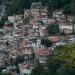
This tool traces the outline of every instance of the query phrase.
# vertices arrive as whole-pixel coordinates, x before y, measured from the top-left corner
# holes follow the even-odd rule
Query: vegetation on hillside
[[[8,8],[8,12],[7,10],[8,15],[16,14],[23,13],[24,9],[30,8],[31,3],[34,2],[42,2],[42,4],[47,6],[48,7],[49,15],[50,16],[54,10],[59,9],[64,9],[64,12],[67,14],[71,14],[75,15],[75,9],[74,11],[75,7],[75,0],[11,0],[11,4]]]
[[[35,73],[38,75],[75,75],[75,44],[69,44],[71,45],[60,46],[56,47],[53,51],[48,57],[48,61],[47,62],[46,67],[38,65],[39,66],[35,66],[37,67],[33,69],[31,75],[35,75]]]
[[[41,40],[41,44],[45,46],[46,47],[51,47],[53,43],[53,42],[47,39],[42,38],[44,39]]]
[[[59,25],[54,23],[47,26],[47,31],[49,35],[58,35],[59,33]]]

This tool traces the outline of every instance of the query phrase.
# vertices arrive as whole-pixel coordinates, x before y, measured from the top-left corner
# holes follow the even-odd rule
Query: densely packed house
[[[52,47],[47,47],[41,44],[41,40],[44,36],[45,39],[47,35],[47,31],[46,29],[48,25],[55,23],[59,24],[59,27],[60,33],[64,32],[66,34],[72,34],[73,31],[71,30],[73,29],[71,17],[69,16],[67,16],[63,14],[63,10],[59,11],[57,10],[54,12],[52,17],[50,19],[47,14],[48,14],[48,11],[46,6],[42,6],[42,3],[40,2],[36,2],[38,3],[33,3],[31,4],[31,8],[29,9],[24,9],[24,14],[9,16],[8,17],[8,21],[6,21],[4,27],[3,25],[3,29],[0,29],[0,65],[4,65],[5,63],[5,62],[10,65],[9,67],[7,64],[7,69],[15,69],[14,64],[13,64],[16,60],[17,57],[20,56],[24,57],[24,62],[20,64],[18,64],[18,66],[20,70],[20,75],[25,75],[25,74],[29,75],[30,74],[33,67],[38,62],[42,64],[46,64],[47,57],[51,52],[56,45],[57,45],[57,46],[61,44],[63,45],[67,43],[63,43],[61,42],[61,38],[58,34],[58,36],[51,36],[47,38],[53,42],[53,43]],[[12,60],[12,65],[10,64],[11,58]]]

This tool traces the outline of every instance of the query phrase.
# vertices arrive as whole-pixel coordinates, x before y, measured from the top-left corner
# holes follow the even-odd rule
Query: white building
[[[31,65],[25,64],[19,64],[20,74],[21,75],[30,75],[33,68],[34,67],[29,66]]]
[[[41,48],[41,49],[45,47],[42,45],[41,44],[41,39],[39,39],[35,41],[37,42],[33,43],[32,43],[31,47],[32,45],[33,49],[37,49]]]

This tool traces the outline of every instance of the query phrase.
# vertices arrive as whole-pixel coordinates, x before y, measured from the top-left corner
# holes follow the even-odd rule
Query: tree
[[[20,73],[20,71],[19,67],[16,67],[16,72],[19,73]]]
[[[58,35],[59,33],[59,25],[57,24],[50,24],[49,26],[48,24],[47,30],[49,35]]]
[[[12,75],[9,73],[0,73],[0,75]]]
[[[72,0],[70,5],[71,7],[71,14],[75,15],[75,0]]]
[[[7,41],[6,44],[7,48],[9,45],[9,41]]]
[[[28,24],[30,22],[30,18],[29,17],[25,17],[27,18],[23,19],[23,23],[26,24]]]
[[[39,65],[35,67],[32,71],[31,75],[43,75],[43,66],[39,64]]]
[[[51,15],[54,10],[59,9],[63,9],[67,8],[69,9],[64,11],[68,13],[69,10],[73,10],[74,12],[74,4],[75,4],[74,0],[9,0],[11,1],[11,5],[7,6],[9,8],[7,10],[9,11],[7,11],[9,15],[14,14],[18,13],[16,14],[23,13],[24,7],[25,9],[30,8],[31,3],[34,2],[42,2],[42,4],[47,6],[48,7],[49,15]],[[67,7],[71,7],[72,5],[72,8],[69,8]],[[72,14],[74,14],[73,11]],[[72,3],[72,4],[71,5],[71,3]],[[10,10],[11,10],[11,11],[10,12]]]
[[[32,70],[31,75],[50,75],[50,71],[49,71],[46,69],[45,69],[43,65],[39,64]]]
[[[30,8],[31,2],[31,0],[11,0],[11,3],[10,8],[9,6],[7,10],[9,11],[7,11],[8,15],[19,14],[23,13],[24,11],[24,9]]]
[[[32,54],[31,60],[34,60],[35,58],[35,54],[33,49]]]
[[[41,44],[47,47],[51,47],[53,43],[53,42],[47,39],[42,39],[41,42]]]
[[[0,75],[12,75],[9,73],[0,73]]]
[[[74,69],[75,71],[75,44],[69,44],[71,45],[60,46],[56,47],[49,57],[48,58],[48,64],[47,62],[49,70],[52,72],[52,75],[74,75],[75,73]]]
[[[0,24],[1,29],[5,24],[5,22],[7,19],[7,17],[3,16],[1,19]]]
[[[67,14],[71,14],[71,6],[70,5],[72,4],[69,3],[65,5],[64,8],[64,13]]]
[[[26,9],[30,8],[31,4],[31,3],[36,2],[42,2],[42,4],[48,7],[48,12],[49,10],[48,15],[51,16],[52,16],[53,11],[57,10],[58,9],[64,9],[68,8],[68,9],[69,10],[65,10],[65,13],[66,11],[68,15],[69,12],[67,11],[72,10],[72,12],[71,13],[74,14],[74,10],[75,6],[74,8],[75,3],[74,0],[10,0],[11,2],[11,4],[7,6],[7,11],[8,15],[18,14],[23,13],[24,9]],[[71,8],[70,8],[67,7],[73,7]]]
[[[15,63],[16,66],[18,66],[18,64],[23,63],[25,59],[24,57],[19,55],[18,57],[17,55],[17,57],[14,63]]]

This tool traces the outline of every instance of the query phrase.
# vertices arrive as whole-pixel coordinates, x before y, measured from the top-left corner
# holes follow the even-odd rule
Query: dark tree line
[[[39,1],[43,3],[41,4],[48,6],[49,16],[54,10],[59,9],[64,9],[65,13],[68,14],[75,14],[74,11],[75,13],[74,7],[75,9],[75,0],[11,0],[11,5],[8,6],[8,12],[7,10],[8,15],[15,14],[23,13],[24,7],[25,9],[30,8],[32,2],[39,2]]]

